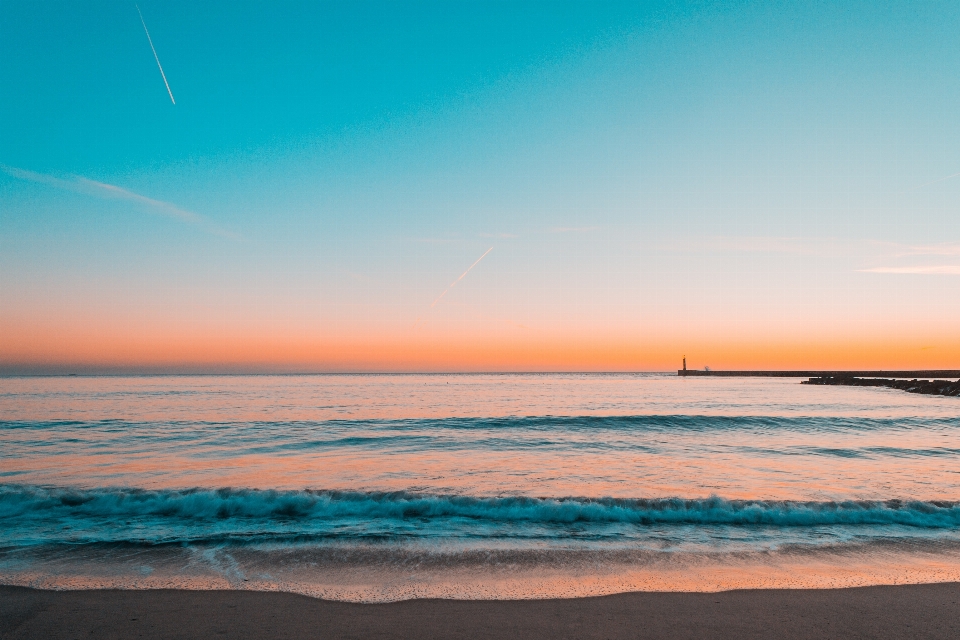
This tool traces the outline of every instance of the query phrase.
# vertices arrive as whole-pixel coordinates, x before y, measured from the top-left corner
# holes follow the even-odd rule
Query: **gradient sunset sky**
[[[676,370],[684,354],[695,368],[959,368],[960,349],[960,4],[953,2],[639,3],[559,2],[225,3],[142,0],[140,9],[176,103],[172,104],[134,2],[4,2],[0,35],[0,372],[219,371]]]

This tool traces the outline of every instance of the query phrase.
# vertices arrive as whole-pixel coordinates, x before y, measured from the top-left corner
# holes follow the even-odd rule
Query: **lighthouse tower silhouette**
[[[683,357],[683,370],[685,371],[687,370],[685,354]]]

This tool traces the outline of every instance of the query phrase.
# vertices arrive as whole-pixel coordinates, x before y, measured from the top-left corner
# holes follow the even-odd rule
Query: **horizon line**
[[[923,374],[953,372],[960,370],[939,368],[913,369],[892,368],[888,369],[806,369],[762,369],[752,370],[722,369],[618,370],[549,370],[491,371],[476,370],[454,371],[391,371],[379,370],[357,371],[168,371],[128,371],[118,370],[108,371],[24,372],[0,371],[0,378],[128,377],[246,377],[284,376],[289,377],[327,376],[436,376],[453,375],[476,376],[482,375],[505,376],[542,375],[622,375],[666,374],[680,377],[722,377],[726,374],[761,373],[785,374],[868,373],[882,373],[886,374],[901,373]],[[684,372],[692,373],[692,376],[684,376]],[[753,375],[745,377],[765,377]]]
[[[309,371],[287,372],[253,371],[227,371],[223,372],[211,371],[186,372],[182,371],[133,371],[73,372],[27,372],[21,373],[0,371],[0,378],[55,377],[151,377],[180,376],[184,377],[199,376],[337,376],[363,375],[367,376],[462,375],[627,375],[650,374],[668,374],[675,375],[676,370],[661,370],[588,371],[580,370],[478,371],[352,371]]]

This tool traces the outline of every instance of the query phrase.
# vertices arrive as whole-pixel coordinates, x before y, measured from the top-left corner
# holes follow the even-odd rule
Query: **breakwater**
[[[730,370],[693,370],[679,369],[677,375],[690,377],[703,376],[740,377],[786,377],[809,378],[835,378],[839,379],[860,378],[890,378],[909,379],[934,378],[960,378],[960,370],[928,370],[896,371],[833,371],[747,370],[736,371]]]
[[[822,377],[812,377],[806,381],[802,381],[801,384],[822,385],[858,386],[869,387],[884,387],[898,389],[911,393],[935,395],[960,396],[960,379],[955,382],[947,380],[924,380],[914,379],[910,380],[894,379],[826,376]]]

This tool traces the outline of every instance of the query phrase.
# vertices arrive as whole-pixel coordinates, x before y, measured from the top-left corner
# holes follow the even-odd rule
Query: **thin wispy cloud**
[[[837,257],[872,254],[890,260],[920,256],[960,256],[960,243],[950,242],[923,244],[909,244],[870,239],[855,239],[747,236],[720,236],[687,243],[681,246],[688,251],[717,251],[723,253],[767,253],[798,256]],[[862,273],[932,275],[960,275],[960,265],[892,265],[858,269]],[[673,245],[672,249],[681,250],[679,246]]]
[[[899,257],[909,256],[930,255],[944,256],[953,255],[960,255],[960,243],[934,243],[936,244],[914,245],[907,245],[897,244],[898,250],[896,254]]]
[[[12,177],[69,191],[106,199],[122,200],[136,203],[153,212],[201,227],[209,233],[234,240],[240,239],[238,234],[224,229],[199,214],[181,208],[174,204],[146,197],[118,186],[96,181],[80,176],[73,176],[69,178],[63,178],[0,164],[0,170]]]
[[[822,251],[825,246],[836,244],[834,239],[817,239],[813,240],[797,237],[747,237],[725,236],[714,239],[715,244],[720,250],[732,252],[763,252],[805,255]]]
[[[715,251],[725,253],[766,253],[808,256],[848,255],[852,252],[879,251],[893,258],[916,256],[947,256],[960,255],[960,242],[948,242],[924,244],[909,244],[870,239],[845,239],[826,237],[750,236],[715,236],[668,243],[665,248],[677,251]]]
[[[848,251],[850,246],[835,238],[811,238],[780,236],[714,236],[687,239],[669,242],[663,246],[664,249],[679,252],[761,253],[784,254],[803,256],[816,255],[825,255]]]
[[[436,237],[413,237],[407,236],[401,238],[401,241],[425,244],[448,244],[462,241],[458,237],[448,237],[444,238]]]
[[[867,273],[894,274],[933,275],[960,275],[960,265],[929,265],[925,266],[909,266],[877,267],[857,270],[860,272]]]
[[[595,231],[599,229],[599,227],[593,226],[588,226],[586,227],[554,227],[550,229],[550,233],[579,233]]]

